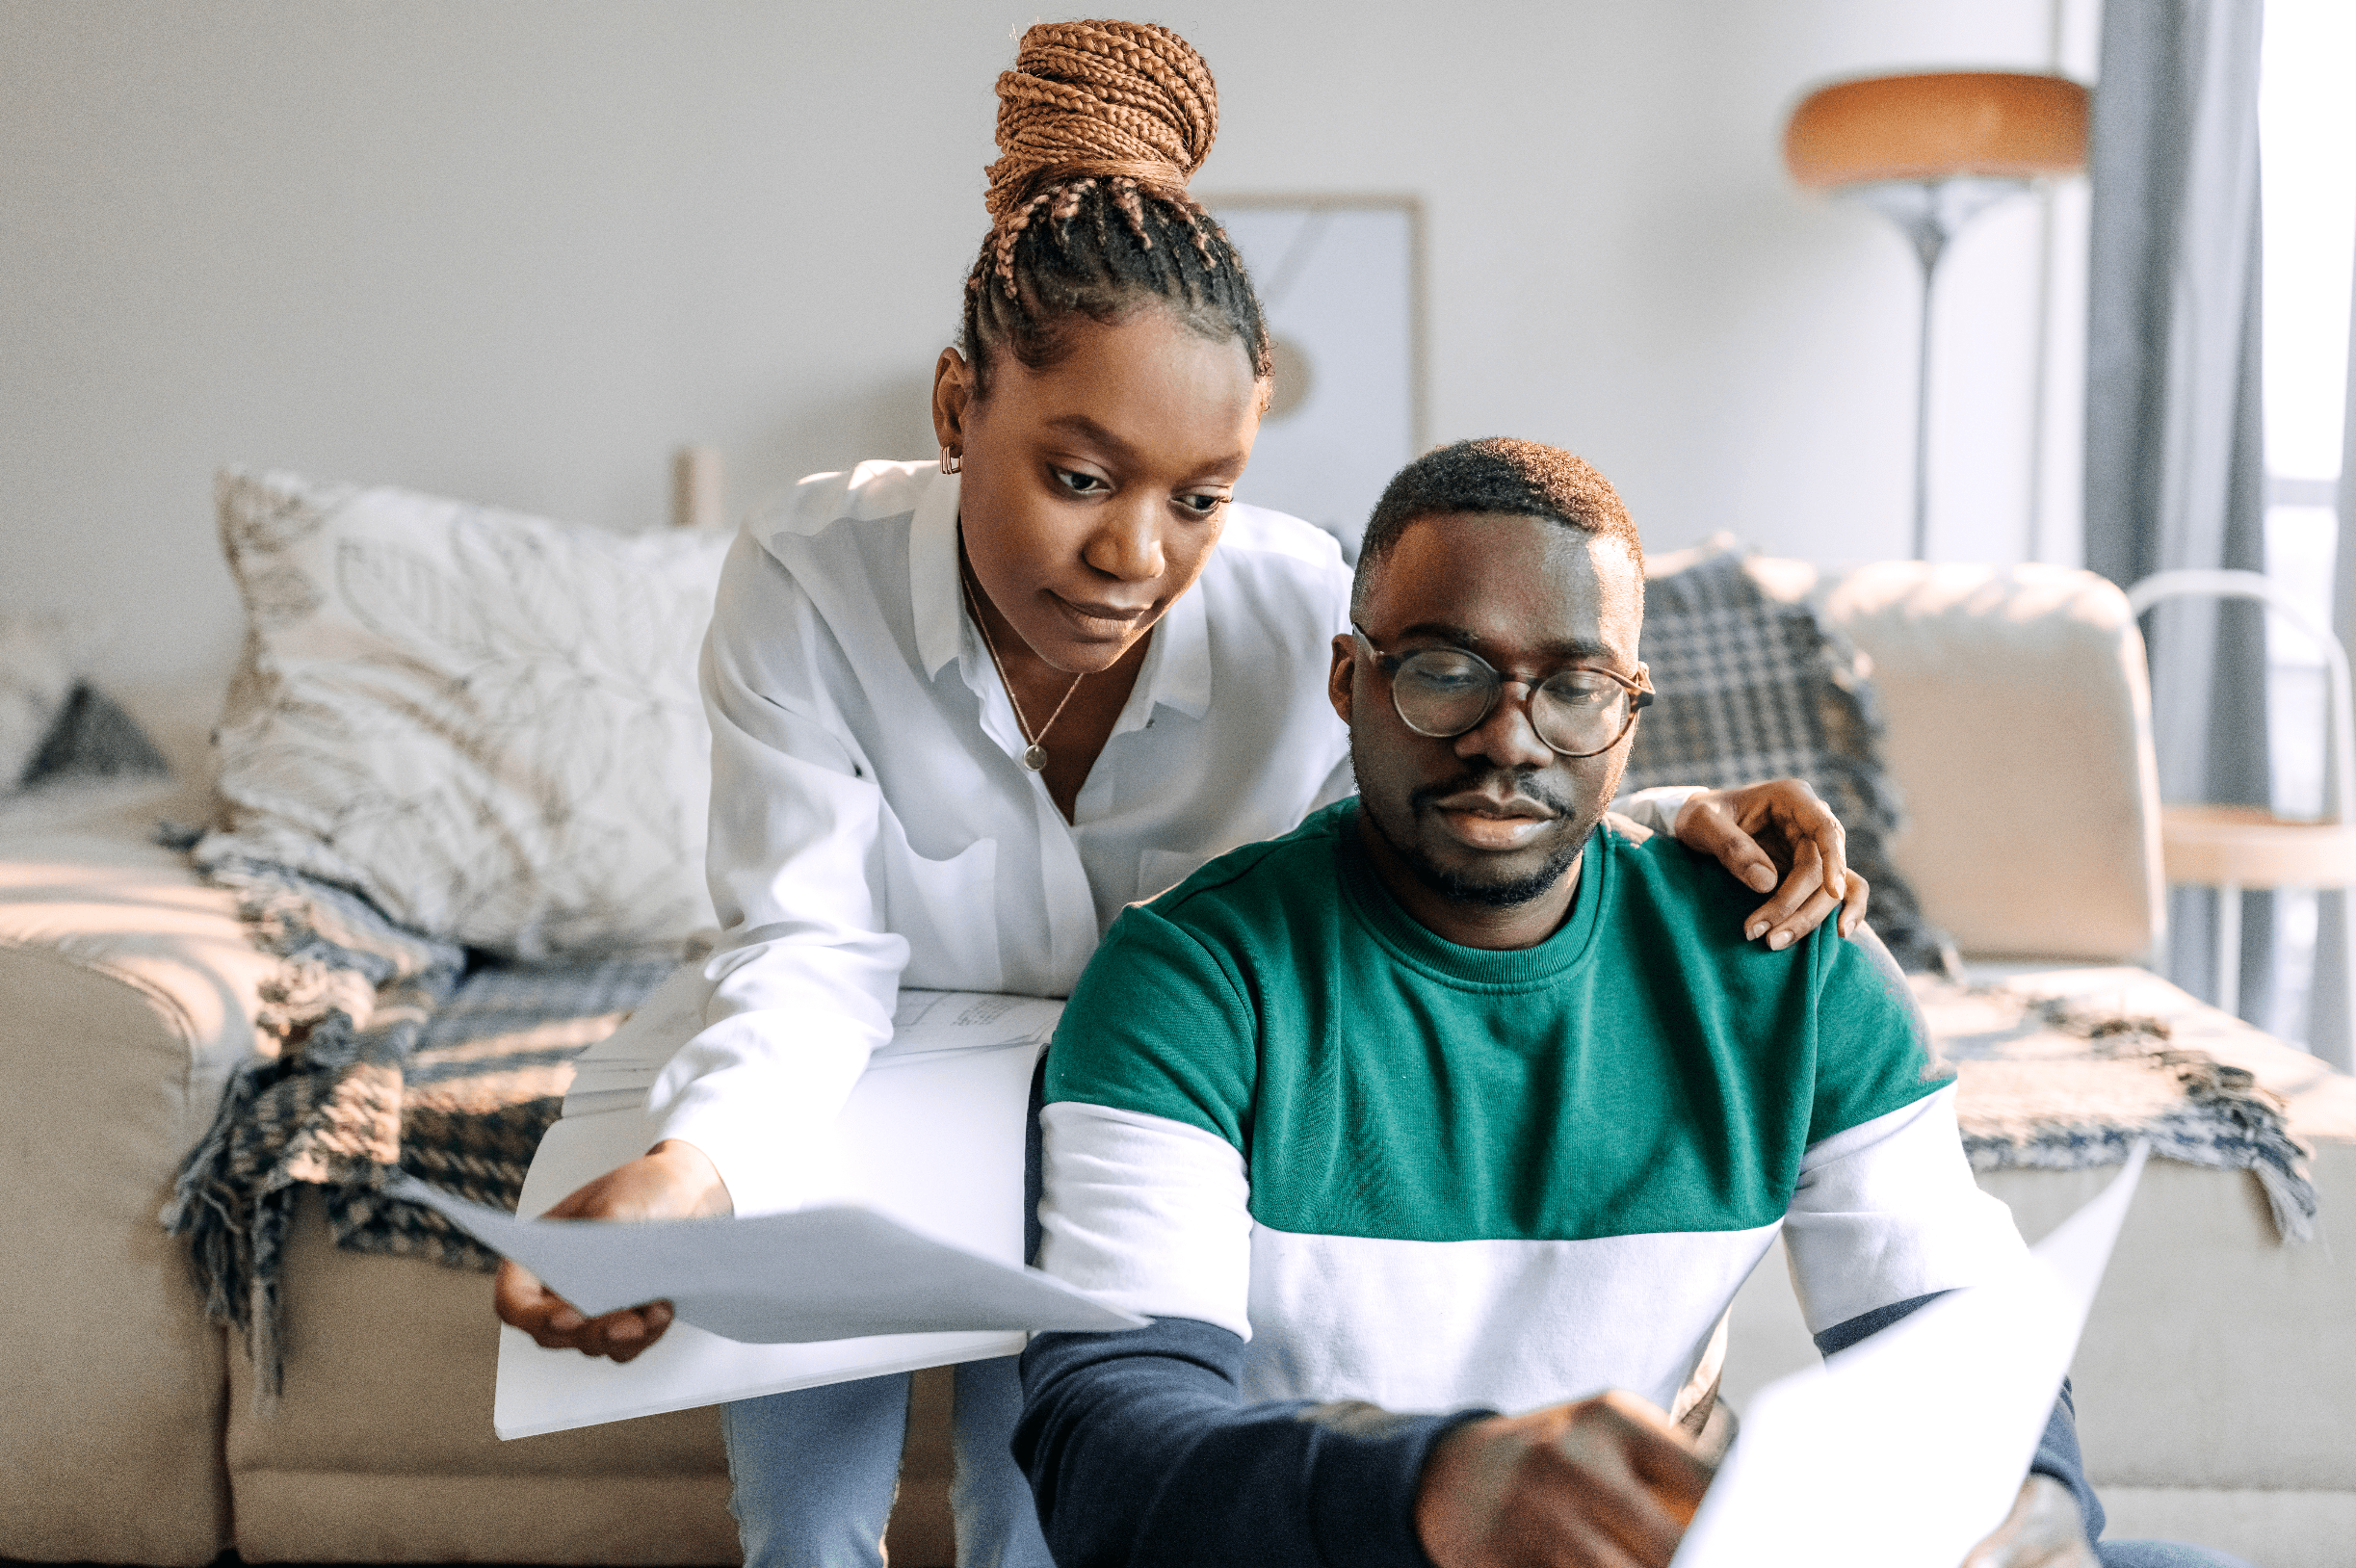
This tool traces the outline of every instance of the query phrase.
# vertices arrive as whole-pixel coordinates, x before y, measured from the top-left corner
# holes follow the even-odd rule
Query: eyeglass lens
[[[1393,677],[1394,701],[1402,720],[1419,732],[1436,738],[1452,738],[1478,726],[1495,705],[1504,678],[1483,661],[1455,649],[1426,649],[1401,657]],[[1588,755],[1608,749],[1619,738],[1631,717],[1631,695],[1625,687],[1604,675],[1568,669],[1550,677],[1531,693],[1528,708],[1533,727],[1549,747],[1569,756]]]

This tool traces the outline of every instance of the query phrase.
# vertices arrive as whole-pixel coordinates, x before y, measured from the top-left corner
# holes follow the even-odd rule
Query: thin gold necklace
[[[1022,764],[1033,772],[1042,771],[1047,765],[1048,753],[1043,744],[1044,739],[1085,678],[1085,672],[1077,675],[1045,723],[1034,733],[1031,730],[995,645],[967,572],[960,569],[960,585],[977,627],[1008,695],[1027,745],[1021,756]]]

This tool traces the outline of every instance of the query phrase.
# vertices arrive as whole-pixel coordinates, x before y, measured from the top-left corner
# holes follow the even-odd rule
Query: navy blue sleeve
[[[1131,1332],[1036,1334],[1020,1361],[1026,1405],[1011,1449],[1031,1482],[1048,1545],[1060,1568],[1295,1568],[1303,1563],[1349,1563],[1355,1568],[1431,1568],[1414,1529],[1411,1507],[1430,1450],[1452,1427],[1489,1411],[1405,1416],[1364,1403],[1244,1402],[1240,1392],[1244,1342],[1227,1329],[1175,1317]]]
[[[2099,1540],[2107,1522],[2104,1509],[2086,1478],[2075,1426],[2074,1394],[2066,1376],[2029,1468],[2030,1473],[2047,1476],[2068,1487],[2077,1499],[2090,1545]],[[1828,1356],[1846,1349],[1898,1321],[1947,1293],[1933,1293],[1872,1310],[1839,1323],[1813,1337],[1820,1354]]]

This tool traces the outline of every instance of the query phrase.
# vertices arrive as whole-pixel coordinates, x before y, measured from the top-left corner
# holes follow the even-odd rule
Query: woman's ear
[[[937,440],[942,447],[961,452],[964,445],[964,429],[967,410],[973,399],[973,370],[955,347],[944,349],[936,363],[931,404],[932,419]]]

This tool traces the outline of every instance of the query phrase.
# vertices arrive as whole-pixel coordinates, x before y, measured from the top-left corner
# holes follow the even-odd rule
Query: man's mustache
[[[1473,771],[1451,780],[1415,789],[1408,797],[1411,810],[1419,813],[1431,807],[1435,802],[1457,795],[1498,793],[1507,800],[1519,800],[1532,804],[1551,817],[1565,818],[1574,815],[1574,802],[1528,774],[1510,769],[1485,768]],[[1503,791],[1494,789],[1499,780],[1505,781]]]

